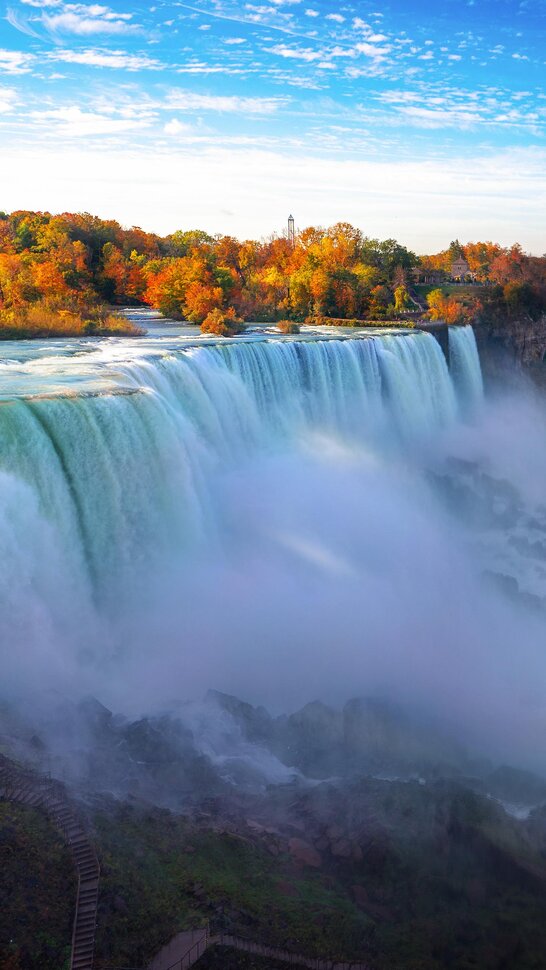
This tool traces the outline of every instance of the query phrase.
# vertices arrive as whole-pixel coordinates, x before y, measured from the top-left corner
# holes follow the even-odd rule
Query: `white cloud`
[[[176,68],[176,73],[180,74],[199,75],[212,75],[216,74],[233,75],[239,75],[247,73],[244,69],[230,67],[226,65],[214,65],[205,61],[200,62],[191,62],[183,66]]]
[[[81,36],[87,36],[93,34],[118,34],[132,32],[139,29],[137,25],[129,23],[133,15],[124,13],[116,13],[109,8],[98,4],[85,5],[81,4],[66,4],[59,14],[48,14],[44,12],[41,17],[42,23],[51,33],[70,33]]]
[[[25,12],[25,16],[20,16],[19,13],[8,7],[6,15],[6,20],[12,27],[29,36],[40,38],[36,31],[32,28],[28,22],[28,17]]]
[[[311,62],[323,59],[325,53],[309,48],[290,47],[284,44],[277,44],[272,47],[267,49],[268,54],[269,52],[287,59],[296,59]]]
[[[132,54],[119,50],[103,50],[89,49],[87,50],[62,50],[50,52],[47,56],[50,60],[97,67],[107,67],[115,69],[124,69],[130,71],[136,71],[145,69],[160,70],[164,66],[158,61],[145,54]]]
[[[382,60],[388,56],[391,52],[391,46],[378,47],[367,42],[356,43],[355,49],[366,56],[375,60]]]
[[[235,37],[237,38],[228,38],[223,41],[227,45],[236,45],[245,44],[246,40],[245,39],[240,37]]]
[[[15,51],[0,49],[0,72],[11,74],[20,74],[27,73],[32,69],[35,59],[33,54]]]
[[[103,135],[111,135],[149,127],[150,123],[149,119],[127,118],[116,118],[93,112],[82,111],[79,106],[72,106],[62,108],[33,112],[29,115],[37,124],[44,123],[49,127],[53,124],[58,134],[66,136],[75,137]]]
[[[444,110],[413,106],[399,107],[399,113],[419,127],[431,129],[449,127],[468,128],[482,121],[481,115],[474,111],[461,109],[455,110],[451,108]]]
[[[175,136],[182,135],[187,135],[193,133],[195,129],[190,124],[181,122],[177,119],[173,119],[166,123],[163,130],[167,134]]]
[[[345,22],[346,18],[342,15],[337,13],[332,13],[327,15],[326,16],[325,20],[333,21],[341,24]]]
[[[0,86],[0,114],[11,114],[14,110],[17,100],[17,93],[13,89]]]
[[[506,245],[519,238],[524,248],[541,253],[544,249],[543,214],[546,205],[545,150],[517,150],[495,154],[453,155],[447,160],[409,160],[382,157],[376,161],[355,161],[316,157],[301,150],[287,155],[276,151],[230,150],[219,147],[176,150],[155,146],[150,151],[98,149],[36,144],[32,156],[26,149],[3,151],[2,166],[5,207],[55,211],[87,211],[166,234],[183,225],[198,224],[210,232],[227,232],[244,238],[259,237],[281,226],[279,213],[291,211],[294,198],[298,200],[296,215],[299,225],[329,225],[344,218],[380,239],[395,235],[401,242],[420,252],[438,251],[453,235],[455,225],[460,239],[493,238]],[[423,208],[423,199],[434,200]],[[224,215],[227,208],[236,215]]]
[[[285,98],[258,98],[234,96],[210,95],[201,95],[190,91],[174,90],[169,93],[167,101],[169,107],[182,110],[205,111],[211,111],[225,113],[235,113],[245,115],[270,115],[289,100]]]

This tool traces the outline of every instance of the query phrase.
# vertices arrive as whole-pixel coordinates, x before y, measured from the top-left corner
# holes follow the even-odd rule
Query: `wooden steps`
[[[361,962],[339,962],[301,955],[288,950],[271,947],[267,945],[225,934],[211,936],[207,927],[201,929],[179,933],[154,957],[146,970],[187,970],[197,963],[207,949],[218,945],[265,957],[299,967],[305,967],[311,970],[371,970],[370,966]]]
[[[100,869],[95,851],[61,783],[40,776],[12,762],[0,755],[0,798],[43,810],[61,833],[71,849],[78,876],[78,888],[72,938],[71,970],[93,970]]]

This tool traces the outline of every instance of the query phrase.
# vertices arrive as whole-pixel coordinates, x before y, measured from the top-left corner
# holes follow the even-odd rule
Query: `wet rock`
[[[205,699],[215,704],[232,716],[241,729],[245,738],[250,741],[261,742],[270,739],[272,732],[273,719],[263,707],[255,707],[248,703],[240,700],[236,697],[214,690],[209,690]]]
[[[289,850],[294,859],[298,864],[318,868],[322,867],[322,859],[320,854],[310,843],[298,838],[290,838],[288,845]]]
[[[288,897],[293,897],[297,896],[297,891],[293,884],[286,880],[281,880],[276,883],[276,890],[282,895]]]

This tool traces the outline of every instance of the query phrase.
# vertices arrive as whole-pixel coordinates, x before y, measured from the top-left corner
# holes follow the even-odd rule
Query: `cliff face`
[[[515,318],[508,318],[492,320],[479,320],[473,325],[478,345],[483,370],[486,377],[492,378],[504,375],[508,369],[527,367],[539,364],[543,361],[546,354],[546,314],[535,320],[526,315]]]

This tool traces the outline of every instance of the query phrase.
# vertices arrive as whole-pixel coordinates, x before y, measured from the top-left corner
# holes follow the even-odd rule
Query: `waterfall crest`
[[[463,413],[472,412],[483,398],[484,391],[482,374],[474,331],[470,325],[465,327],[450,327],[449,335],[450,369]]]
[[[21,608],[21,623],[32,640],[34,626],[42,631],[67,623],[62,598],[78,602],[77,617],[121,612],[146,583],[148,577],[206,544],[216,528],[215,490],[218,476],[257,457],[297,448],[314,433],[364,443],[371,449],[405,449],[453,424],[461,407],[475,406],[481,394],[479,362],[471,328],[451,333],[452,375],[439,345],[429,333],[348,339],[245,339],[185,347],[182,342],[125,343],[126,351],[99,365],[90,351],[74,363],[91,374],[85,393],[18,396],[4,380],[4,401],[0,409],[0,473],[5,479],[0,495],[0,559],[12,567],[0,573],[0,598],[15,605],[15,588],[33,591],[34,612]],[[44,370],[48,383],[54,363],[44,349]],[[64,373],[67,358],[59,356]],[[88,393],[95,381],[98,393]]]

